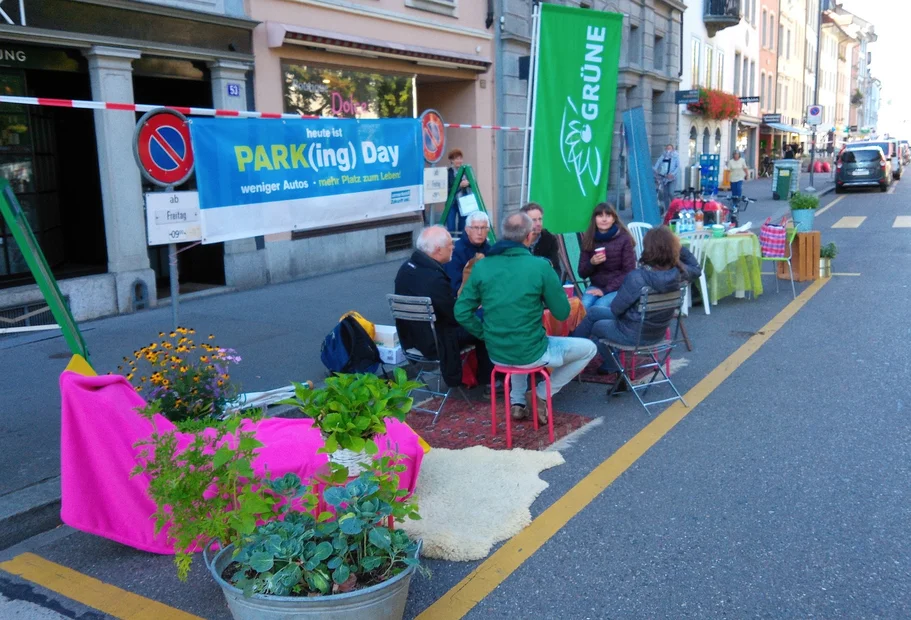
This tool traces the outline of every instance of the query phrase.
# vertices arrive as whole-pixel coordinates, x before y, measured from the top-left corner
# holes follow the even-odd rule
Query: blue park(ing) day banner
[[[419,121],[415,119],[379,119],[375,120],[331,119],[308,120],[194,118],[190,126],[196,165],[196,175],[202,222],[203,243],[210,243],[289,231],[321,228],[392,216],[422,209],[421,199],[423,164]]]

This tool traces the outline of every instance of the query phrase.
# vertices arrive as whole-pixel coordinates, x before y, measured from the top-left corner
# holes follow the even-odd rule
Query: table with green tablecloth
[[[718,238],[710,237],[705,241],[705,270],[711,304],[716,305],[719,299],[731,295],[742,298],[748,290],[755,296],[761,295],[763,291],[761,277],[761,253],[758,239],[755,234],[748,233]]]

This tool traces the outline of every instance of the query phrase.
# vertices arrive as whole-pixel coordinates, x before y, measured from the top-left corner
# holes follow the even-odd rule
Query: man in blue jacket
[[[472,258],[482,258],[487,254],[491,247],[488,241],[488,235],[490,228],[489,219],[486,213],[478,210],[469,214],[466,219],[464,234],[455,242],[451,260],[443,266],[450,278],[453,294],[457,295],[462,285],[464,269]]]

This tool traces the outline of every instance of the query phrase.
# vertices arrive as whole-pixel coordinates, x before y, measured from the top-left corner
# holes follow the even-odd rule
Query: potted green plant
[[[349,480],[345,468],[333,465],[331,478],[305,485],[293,473],[265,484],[285,501],[279,514],[244,538],[238,547],[227,546],[206,562],[213,577],[222,589],[234,618],[238,620],[273,618],[300,620],[330,617],[336,620],[399,620],[403,617],[411,576],[419,568],[419,542],[411,540],[405,532],[387,527],[389,520],[419,519],[416,504],[402,499],[407,492],[399,489],[397,473],[405,467],[395,464],[395,458],[387,456],[375,461],[355,479]],[[317,512],[320,497],[329,509]]]
[[[412,391],[422,385],[418,382],[410,381],[403,369],[397,368],[391,381],[372,374],[339,374],[326,379],[325,387],[315,389],[307,385],[294,383],[295,397],[281,403],[297,406],[304,416],[311,418],[323,434],[325,445],[322,451],[329,454],[330,461],[347,467],[351,475],[356,476],[361,472],[359,463],[366,461],[378,451],[374,436],[386,431],[384,419],[390,417],[403,421],[413,405]]]
[[[827,244],[822,246],[820,250],[820,272],[822,277],[831,277],[832,273],[831,268],[831,262],[836,256],[838,252],[837,246],[833,241]]]
[[[410,580],[418,565],[419,544],[402,531],[392,529],[392,521],[420,519],[415,502],[404,500],[408,492],[399,488],[399,473],[405,469],[395,454],[372,460],[357,478],[350,480],[346,468],[331,463],[324,474],[304,483],[292,473],[275,480],[256,474],[251,464],[262,444],[241,427],[241,418],[233,417],[196,434],[190,444],[179,448],[176,431],[156,432],[140,444],[139,464],[133,474],[146,473],[150,478],[149,494],[156,503],[156,533],[167,527],[167,536],[174,541],[178,577],[185,581],[196,550],[215,541],[224,545],[207,566],[224,592],[233,616],[239,620],[279,617],[292,620],[331,617],[340,620],[363,618],[401,620]],[[154,423],[155,407],[151,406],[141,412]]]
[[[813,229],[815,211],[819,205],[819,198],[814,195],[797,192],[790,197],[789,202],[792,216],[796,229],[800,232],[807,232]]]

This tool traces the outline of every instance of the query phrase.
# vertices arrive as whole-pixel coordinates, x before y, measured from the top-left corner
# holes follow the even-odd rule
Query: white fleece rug
[[[480,446],[459,450],[434,448],[424,458],[415,494],[422,519],[398,525],[414,538],[423,538],[422,557],[455,561],[471,561],[485,558],[495,544],[516,535],[531,522],[530,505],[549,484],[539,478],[539,472],[564,463],[563,457],[556,451],[494,450]]]

